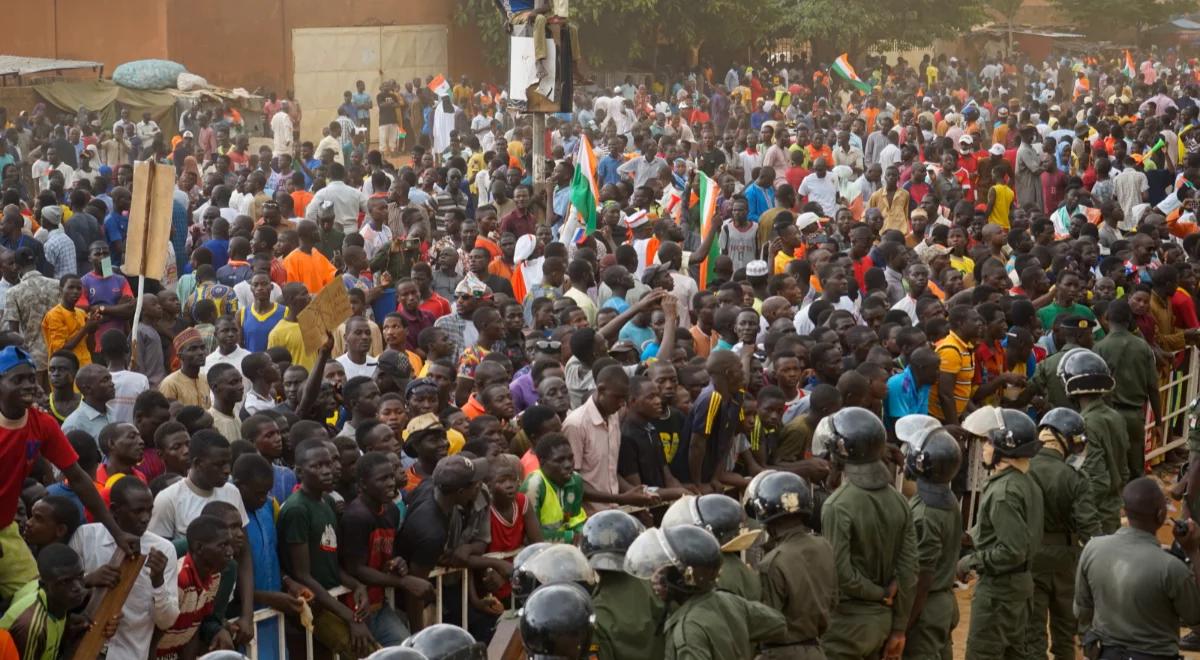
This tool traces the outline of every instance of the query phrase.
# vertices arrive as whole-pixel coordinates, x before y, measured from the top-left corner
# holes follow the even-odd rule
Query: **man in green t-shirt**
[[[1054,288],[1054,301],[1049,305],[1038,310],[1037,314],[1043,328],[1052,328],[1055,320],[1060,316],[1066,314],[1075,314],[1088,319],[1093,322],[1093,327],[1098,327],[1097,320],[1092,310],[1088,307],[1077,302],[1081,294],[1081,281],[1078,275],[1071,271],[1063,271],[1058,274],[1058,278]]]
[[[56,660],[62,651],[68,613],[83,603],[87,592],[83,585],[83,566],[80,558],[74,550],[60,543],[53,543],[46,546],[39,552],[37,566],[40,577],[19,590],[0,621],[0,628],[9,632],[21,658],[28,660]]]
[[[334,488],[333,465],[334,457],[325,440],[311,438],[300,443],[295,450],[295,470],[301,487],[289,496],[280,509],[278,521],[281,563],[284,574],[311,590],[319,612],[314,620],[314,638],[332,652],[345,657],[361,657],[368,654],[378,646],[364,622],[367,614],[368,594],[365,586],[340,569],[338,561],[337,517],[325,497]],[[343,585],[353,592],[353,601],[347,604],[330,595],[329,590]]]

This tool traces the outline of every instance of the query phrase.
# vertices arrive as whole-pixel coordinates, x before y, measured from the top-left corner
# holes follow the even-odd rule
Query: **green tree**
[[[946,38],[969,29],[984,19],[983,0],[898,0],[881,3],[877,0],[789,0],[787,8],[794,36],[813,41],[815,55],[820,59],[827,59],[846,51],[854,57],[872,47],[901,48],[929,46],[935,38]]]
[[[579,28],[584,56],[594,67],[620,68],[635,62],[654,63],[661,48],[678,59],[695,64],[703,50],[738,50],[765,45],[770,37],[787,29],[784,12],[785,0],[758,0],[752,3],[735,0],[574,0],[571,4],[571,21]],[[493,0],[458,0],[458,23],[479,25],[487,60],[494,65],[503,66],[507,61],[507,36],[503,28],[503,20]]]
[[[1024,0],[987,0],[988,8],[999,14],[1005,23],[1007,34],[1007,43],[1006,50],[1011,53],[1013,42],[1013,30],[1015,19],[1017,13],[1023,5]]]
[[[1200,6],[1195,0],[1053,0],[1055,5],[1068,16],[1092,35],[1109,37],[1116,36],[1123,30],[1132,29],[1139,40],[1145,30],[1162,24],[1176,16],[1197,10]]]

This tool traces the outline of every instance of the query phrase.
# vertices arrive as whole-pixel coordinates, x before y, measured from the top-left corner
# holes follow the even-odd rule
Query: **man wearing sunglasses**
[[[452,357],[456,364],[466,346],[473,346],[478,340],[479,334],[472,320],[474,314],[480,303],[486,300],[490,305],[492,292],[477,278],[469,274],[455,288],[455,311],[436,320],[434,326],[446,330],[453,348]]]

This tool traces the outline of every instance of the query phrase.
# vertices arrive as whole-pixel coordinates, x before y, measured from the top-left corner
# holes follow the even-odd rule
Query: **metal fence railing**
[[[1172,371],[1164,384],[1160,382],[1159,395],[1163,402],[1161,423],[1156,426],[1148,414],[1146,425],[1146,459],[1148,463],[1173,450],[1186,444],[1187,436],[1187,424],[1192,402],[1200,395],[1200,349],[1187,349],[1188,354],[1181,367]],[[1159,438],[1158,446],[1150,446],[1154,437]],[[1177,437],[1171,437],[1176,430],[1180,432]]]

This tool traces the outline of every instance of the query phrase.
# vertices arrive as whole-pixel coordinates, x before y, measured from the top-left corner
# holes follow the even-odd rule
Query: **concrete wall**
[[[474,43],[474,27],[460,28],[453,23],[455,0],[260,0],[256,0],[252,20],[246,20],[245,0],[210,0],[196,3],[172,3],[167,27],[171,57],[217,85],[252,88],[260,86],[269,91],[283,92],[293,85],[292,29],[303,28],[442,24],[450,27],[449,42],[453,44]],[[486,73],[477,49],[451,47],[448,73],[479,76]]]
[[[34,2],[14,0],[5,6],[5,53],[26,56],[88,59],[104,62],[107,75],[121,62],[144,58],[168,58],[178,61],[216,85],[284,91],[292,85],[291,32],[293,28],[386,25],[446,24],[450,26],[450,75],[468,74],[477,79],[488,73],[481,60],[474,25],[461,28],[453,24],[456,0],[206,0],[200,3],[169,0],[42,0]]]
[[[168,57],[166,23],[168,2],[163,0],[41,0],[37,2],[5,2],[5,42],[3,49],[6,54],[101,61],[105,64],[105,73],[109,75],[118,64],[135,59]]]

